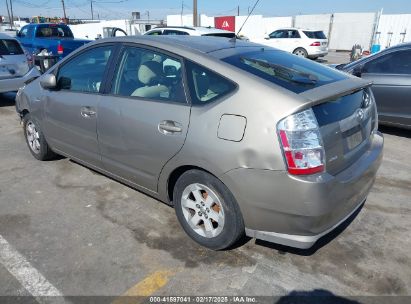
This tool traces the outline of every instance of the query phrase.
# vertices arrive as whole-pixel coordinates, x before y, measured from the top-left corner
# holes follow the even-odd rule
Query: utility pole
[[[181,18],[181,26],[184,26],[183,21],[183,17],[184,5],[184,1],[182,1],[181,10],[181,16],[180,14]]]
[[[197,4],[197,0],[193,0],[193,26],[198,26],[198,17]]]
[[[66,22],[67,19],[66,14],[65,5],[64,0],[61,0],[63,9],[64,18],[64,22]]]
[[[11,19],[11,23],[13,29],[14,23],[14,18],[13,9],[13,5],[12,0],[10,0],[10,5]]]
[[[93,0],[90,0],[91,13],[91,17],[93,21],[94,20],[93,5]]]
[[[237,16],[240,16],[240,7],[238,4],[237,9]]]
[[[9,7],[9,5],[8,0],[6,0],[6,3],[9,20],[10,26],[10,30],[11,28],[11,24],[13,23],[10,22],[11,18]]]

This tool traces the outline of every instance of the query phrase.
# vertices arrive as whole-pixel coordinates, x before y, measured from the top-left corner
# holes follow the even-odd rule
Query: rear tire
[[[178,179],[174,188],[173,195],[176,215],[182,227],[191,238],[202,246],[215,250],[220,250],[228,248],[235,244],[244,234],[245,229],[241,212],[234,197],[227,187],[218,179],[209,173],[199,170],[188,170]]]
[[[294,50],[293,53],[293,54],[298,56],[301,57],[307,58],[308,56],[308,55],[307,51],[303,48],[298,48]]]
[[[23,121],[24,133],[27,145],[32,155],[37,159],[42,161],[47,160],[53,159],[57,156],[49,147],[40,128],[38,123],[31,117],[30,112],[24,116]]]

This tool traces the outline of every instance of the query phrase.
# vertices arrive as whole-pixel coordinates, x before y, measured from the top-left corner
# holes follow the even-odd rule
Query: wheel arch
[[[301,47],[296,47],[293,51],[293,53],[292,51],[293,55],[296,50],[301,49],[305,51],[308,57],[308,52],[306,48],[299,46]]]
[[[206,172],[211,175],[212,175],[221,181],[216,175],[209,171],[201,167],[193,165],[182,165],[178,167],[177,167],[173,170],[171,172],[168,176],[166,186],[167,202],[171,205],[173,205],[173,195],[174,187],[177,181],[180,177],[182,175],[186,172],[190,170],[198,170]]]

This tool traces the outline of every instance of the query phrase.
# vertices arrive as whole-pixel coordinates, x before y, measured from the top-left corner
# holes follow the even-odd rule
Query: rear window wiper
[[[252,67],[259,69],[254,65],[258,65],[263,68],[267,68],[271,69],[274,73],[272,76],[276,77],[292,82],[301,84],[314,85],[319,81],[317,76],[309,73],[303,72],[287,67],[277,64],[275,64],[260,60],[242,57],[241,60],[244,64],[251,65],[245,61],[247,61],[253,64]]]

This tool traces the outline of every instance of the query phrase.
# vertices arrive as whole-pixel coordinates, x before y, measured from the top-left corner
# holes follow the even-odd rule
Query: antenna
[[[236,38],[241,31],[244,26],[248,20],[250,16],[253,12],[255,8],[259,2],[261,0],[257,0],[249,13],[246,19],[242,25],[239,30],[236,34]]]

